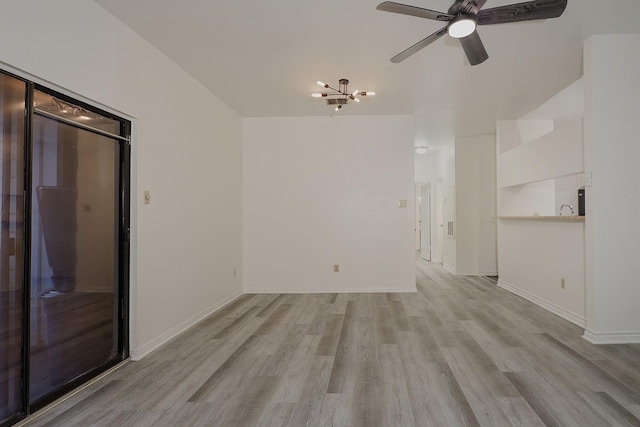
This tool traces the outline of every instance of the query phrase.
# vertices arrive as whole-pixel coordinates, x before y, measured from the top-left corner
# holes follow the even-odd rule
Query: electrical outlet
[[[339,265],[340,264],[335,264],[334,267],[334,272],[337,273],[338,273],[340,268]]]
[[[564,289],[565,289],[565,278],[561,278],[561,288]]]

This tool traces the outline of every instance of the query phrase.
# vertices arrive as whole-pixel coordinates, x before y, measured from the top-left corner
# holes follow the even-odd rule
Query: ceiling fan
[[[413,45],[392,58],[390,62],[399,63],[440,38],[447,33],[452,37],[460,39],[462,46],[471,65],[477,65],[483,63],[488,57],[486,50],[476,30],[477,25],[489,25],[541,19],[556,18],[562,15],[567,5],[567,0],[538,0],[481,10],[487,0],[456,0],[446,13],[431,10],[409,5],[386,1],[378,5],[377,10],[419,17],[439,21],[447,22],[446,26]]]

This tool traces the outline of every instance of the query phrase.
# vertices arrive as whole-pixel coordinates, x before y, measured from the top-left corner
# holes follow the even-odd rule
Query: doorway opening
[[[422,183],[417,185],[418,189],[418,210],[417,215],[418,219],[417,223],[418,233],[418,243],[420,258],[421,258],[427,261],[432,261],[432,242],[431,205],[431,183]]]

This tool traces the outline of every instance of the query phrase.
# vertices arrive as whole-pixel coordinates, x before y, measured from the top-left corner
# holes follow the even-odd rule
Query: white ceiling
[[[528,113],[582,75],[582,42],[592,34],[640,33],[640,0],[570,0],[564,15],[556,19],[478,27],[490,58],[485,63],[471,68],[458,42],[446,36],[398,65],[390,63],[389,58],[442,27],[442,23],[419,18],[377,11],[376,6],[381,0],[254,0],[232,1],[199,0],[95,0],[181,66],[244,117],[359,115],[416,114],[416,145],[440,145],[453,137],[494,132],[496,119],[516,118]],[[339,78],[349,78],[350,88],[377,92],[377,96],[363,99],[360,104],[347,106],[337,114],[321,100],[311,98],[310,94],[319,89],[315,82],[320,79],[337,88]],[[395,0],[433,10],[446,11],[452,0]],[[517,2],[506,0],[488,0],[484,9]]]

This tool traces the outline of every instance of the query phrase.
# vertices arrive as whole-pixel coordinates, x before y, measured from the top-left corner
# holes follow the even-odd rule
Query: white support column
[[[586,306],[587,328],[584,338],[595,343],[640,343],[640,198],[637,193],[640,180],[640,86],[637,79],[640,74],[640,35],[602,35],[593,37],[586,42],[584,58],[585,84],[585,170],[587,175],[586,202]]]

